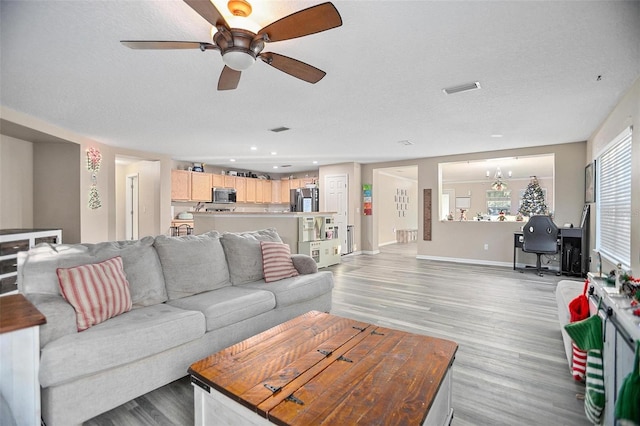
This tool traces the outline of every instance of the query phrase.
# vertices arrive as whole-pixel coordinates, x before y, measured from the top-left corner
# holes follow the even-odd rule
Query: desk
[[[561,274],[585,277],[588,271],[589,258],[588,254],[588,239],[586,233],[586,228],[559,228],[558,241],[558,251],[560,262],[560,270]],[[523,243],[523,232],[514,232],[513,269],[516,270],[516,257],[518,249],[522,249]]]

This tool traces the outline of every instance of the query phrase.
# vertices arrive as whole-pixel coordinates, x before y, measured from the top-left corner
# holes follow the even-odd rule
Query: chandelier
[[[493,181],[491,185],[491,189],[498,191],[503,191],[507,189],[508,185],[503,179],[503,175],[499,165],[493,175]],[[488,169],[486,172],[486,177],[489,178],[491,177],[491,173]],[[508,178],[511,178],[512,172],[508,170]]]

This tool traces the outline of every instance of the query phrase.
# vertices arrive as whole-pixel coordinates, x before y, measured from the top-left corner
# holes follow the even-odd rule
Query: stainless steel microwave
[[[233,188],[212,188],[212,203],[236,203],[236,190]]]

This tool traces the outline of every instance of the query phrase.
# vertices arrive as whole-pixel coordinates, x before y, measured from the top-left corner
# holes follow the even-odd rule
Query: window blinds
[[[615,264],[620,263],[624,269],[630,268],[631,226],[631,169],[632,131],[629,127],[613,141],[597,159],[598,173],[596,180],[597,191],[596,196],[598,224],[596,233],[598,250],[603,256]]]

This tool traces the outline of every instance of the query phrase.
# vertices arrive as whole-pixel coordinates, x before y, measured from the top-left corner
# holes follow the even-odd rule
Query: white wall
[[[634,276],[640,275],[640,79],[638,79],[630,89],[621,99],[609,116],[589,140],[587,148],[588,162],[593,161],[603,148],[627,127],[634,126],[632,138],[632,176],[631,195],[632,199],[631,230],[631,269]],[[591,221],[592,237],[590,241],[591,248],[595,248],[595,236],[594,232],[597,212],[594,203],[591,207]],[[603,270],[608,271],[614,268],[614,264],[603,261]],[[597,267],[592,261],[591,271],[595,271]]]
[[[19,139],[0,134],[0,229],[15,228],[33,228],[33,144]]]

